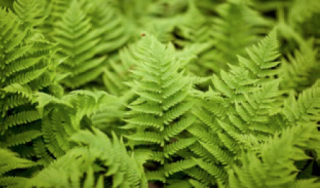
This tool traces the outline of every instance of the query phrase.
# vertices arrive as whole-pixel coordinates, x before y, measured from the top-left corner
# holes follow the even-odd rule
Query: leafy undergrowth
[[[320,43],[320,0],[145,0],[1,0],[0,8],[0,187],[21,188],[105,188],[161,188],[320,188],[319,156],[320,152],[320,57],[318,50]]]

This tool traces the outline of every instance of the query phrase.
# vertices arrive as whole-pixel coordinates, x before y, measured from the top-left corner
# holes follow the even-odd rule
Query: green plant
[[[0,1],[0,187],[24,188],[39,187],[154,188],[257,188],[320,188],[319,170],[320,140],[319,128],[320,116],[319,45],[320,38],[318,24],[320,0],[284,0],[246,0],[209,1],[181,0],[126,1],[120,0],[15,0],[13,1]]]

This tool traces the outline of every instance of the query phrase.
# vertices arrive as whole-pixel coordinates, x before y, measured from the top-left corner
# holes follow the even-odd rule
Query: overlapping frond
[[[45,6],[46,2],[43,0],[17,0],[19,1],[14,1],[13,6],[14,10],[17,15],[24,23],[27,27],[32,28],[36,26],[42,25],[45,18]]]
[[[271,123],[281,111],[278,104],[280,92],[279,91],[279,81],[273,77],[277,72],[276,68],[279,63],[275,60],[278,56],[276,35],[275,31],[273,31],[257,45],[247,49],[248,58],[239,57],[239,66],[230,65],[229,72],[222,70],[220,76],[214,75],[212,80],[215,91],[210,89],[207,93],[200,97],[198,105],[193,112],[205,126],[194,126],[188,129],[190,133],[197,137],[199,142],[190,147],[191,151],[197,155],[197,157],[211,161],[210,165],[215,166],[231,166],[236,161],[238,161],[242,150],[253,147],[259,141],[265,141],[271,135],[282,128],[277,125]],[[221,176],[214,175],[207,166],[201,163],[199,167],[206,171],[214,177],[221,183],[225,183],[227,175]],[[220,173],[227,174],[226,168],[222,168]],[[202,178],[198,180],[204,181]]]
[[[140,169],[133,156],[129,156],[122,142],[114,135],[114,138],[112,142],[107,136],[97,129],[93,129],[92,132],[88,131],[80,131],[71,137],[71,141],[79,146],[69,151],[62,157],[37,174],[36,176],[27,181],[27,187],[71,187],[69,186],[86,188],[97,187],[103,187],[109,185],[112,187],[139,187],[146,188],[144,173]]]
[[[139,142],[144,142],[155,145],[156,151],[161,151],[162,158],[169,159],[179,151],[184,149],[194,142],[194,140],[177,140],[182,134],[196,120],[191,114],[187,114],[194,104],[192,100],[188,99],[188,93],[191,87],[191,83],[188,78],[184,77],[183,72],[178,72],[179,66],[178,62],[175,62],[172,46],[167,47],[148,34],[139,42],[139,49],[141,49],[141,55],[137,61],[137,68],[132,72],[138,80],[132,84],[134,92],[138,95],[138,99],[133,102],[129,105],[130,110],[130,117],[127,121],[129,127],[136,129],[135,134],[126,136],[133,145],[139,146]],[[191,163],[186,160],[182,160],[176,163],[171,163],[167,164],[168,160],[164,160],[165,168],[159,171],[152,173],[152,179],[164,180],[166,179],[160,178],[192,167]],[[157,178],[153,176],[165,173]]]
[[[227,69],[226,63],[233,64],[237,64],[237,58],[235,54],[240,55],[245,55],[245,48],[250,46],[259,39],[258,34],[262,31],[258,31],[268,27],[269,24],[267,20],[266,20],[248,6],[246,2],[240,1],[231,1],[220,5],[216,9],[219,17],[214,18],[213,23],[213,30],[212,34],[215,42],[215,49],[213,53],[211,53],[210,57],[213,61],[211,67],[216,71],[220,69]]]
[[[299,95],[298,99],[297,99],[292,95],[287,99],[284,102],[284,104],[283,113],[286,118],[287,121],[291,124],[308,123],[306,122],[313,123],[317,123],[319,120],[319,112],[320,114],[319,107],[320,103],[319,99],[320,91],[320,83],[318,80],[313,86],[305,90]]]
[[[285,89],[293,89],[299,92],[312,85],[319,77],[319,67],[318,62],[316,57],[317,53],[312,44],[314,40],[311,40],[306,43],[298,50],[295,50],[293,55],[288,53],[287,59],[283,59],[281,66],[281,73],[283,80],[280,86]]]
[[[9,173],[12,171],[20,169],[25,169],[33,167],[37,165],[37,164],[31,161],[21,158],[15,153],[7,149],[4,149],[0,148],[0,186],[3,187],[18,187],[22,185],[23,185],[23,183],[27,182],[27,178],[22,176],[23,175],[19,175],[19,172],[11,174]]]
[[[230,177],[229,181],[231,187],[281,187],[294,187],[305,184],[308,187],[315,187],[319,186],[319,182],[315,181],[315,179],[303,180],[296,180],[299,170],[295,164],[296,161],[308,160],[310,157],[306,154],[306,150],[310,149],[314,149],[318,150],[317,142],[319,142],[319,133],[315,125],[305,124],[289,128],[283,131],[281,135],[277,134],[267,142],[260,145],[259,151],[249,151],[243,154],[243,165],[239,167],[235,167],[234,170],[230,171]]]
[[[0,126],[1,134],[6,136],[1,137],[2,147],[10,147],[28,143],[42,134],[37,129],[41,117],[32,104],[33,93],[50,85],[53,76],[50,75],[48,66],[51,61],[51,55],[52,45],[38,32],[33,30],[33,25],[29,25],[28,21],[20,18],[10,10],[0,8],[0,25],[1,29],[0,52],[0,92],[1,96],[0,109],[1,114],[0,121]],[[25,2],[19,1],[15,6],[18,10],[20,5],[24,7]],[[24,8],[18,14],[23,14]],[[24,19],[29,19],[26,15]]]
[[[38,143],[36,146],[38,151],[37,154],[45,166],[49,160],[48,161],[46,153],[49,153],[55,159],[63,156],[72,148],[68,141],[70,136],[74,135],[78,130],[85,129],[91,129],[92,125],[90,118],[93,114],[106,109],[105,107],[108,106],[112,107],[114,105],[121,104],[120,100],[104,92],[96,92],[82,91],[74,91],[60,99],[54,97],[43,93],[38,93],[37,97],[38,105],[37,107],[42,116],[42,129],[43,139],[40,139],[36,142],[43,142],[43,144]]]
[[[94,57],[101,52],[100,31],[94,30],[91,22],[85,11],[83,11],[81,5],[78,1],[74,0],[62,17],[62,20],[55,24],[54,33],[55,33],[54,40],[59,43],[59,52],[57,56],[58,59],[62,59],[66,58],[59,67],[65,73],[72,73],[64,79],[64,83],[69,87],[74,88],[81,86],[97,78],[101,74],[103,69],[101,67],[105,63],[106,56]]]

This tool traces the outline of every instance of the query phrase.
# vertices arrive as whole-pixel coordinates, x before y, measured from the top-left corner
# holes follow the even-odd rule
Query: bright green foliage
[[[316,124],[319,120],[319,116],[320,110],[319,112],[320,103],[319,99],[320,95],[320,83],[318,80],[313,86],[305,90],[299,96],[297,100],[295,99],[293,95],[292,95],[286,100],[284,102],[283,114],[285,115],[287,121],[292,124],[308,123],[312,123]]]
[[[0,148],[0,186],[3,187],[7,186],[10,187],[18,187],[22,185],[27,182],[27,178],[21,176],[20,177],[18,173],[10,173],[12,172],[19,169],[26,169],[37,165],[33,162],[19,157],[17,154],[7,149],[4,149]],[[18,184],[21,183],[21,185]]]
[[[315,148],[315,144],[319,142],[320,136],[316,126],[311,124],[303,124],[305,125],[300,125],[284,130],[281,135],[277,134],[265,143],[260,145],[258,151],[249,151],[242,156],[243,166],[237,167],[232,171],[229,172],[230,176],[229,183],[230,181],[230,187],[241,188],[260,188],[297,187],[320,187],[320,182],[315,179],[316,178],[305,180],[295,180],[295,179],[299,172],[295,164],[296,161],[307,160],[311,157],[306,154],[306,150],[313,149],[317,149],[319,152],[319,146]]]
[[[60,68],[63,73],[67,73],[71,74],[64,79],[64,83],[69,87],[74,88],[79,87],[97,78],[104,70],[103,66],[107,63],[107,52],[109,55],[123,45],[131,37],[124,28],[124,20],[106,1],[96,0],[87,4],[74,0],[66,11],[61,15],[61,20],[54,24],[54,41],[59,43],[59,52],[56,59],[62,61]]]
[[[44,0],[18,0],[14,2],[13,5],[14,10],[17,15],[23,22],[26,26],[32,28],[36,26],[38,26],[42,24],[45,18],[44,7]]]
[[[213,85],[217,92],[211,90],[203,96],[206,99],[200,99],[200,106],[194,110],[194,114],[207,126],[199,125],[195,125],[188,130],[199,139],[199,143],[192,145],[190,149],[197,155],[212,162],[208,162],[197,159],[196,161],[200,168],[204,170],[221,183],[226,183],[227,179],[227,171],[226,167],[233,164],[240,157],[242,149],[252,148],[251,143],[266,140],[268,136],[274,134],[280,127],[276,124],[269,124],[276,119],[276,115],[280,110],[277,104],[279,93],[279,81],[273,80],[273,76],[277,74],[277,69],[271,69],[275,67],[280,63],[274,60],[278,57],[276,34],[274,30],[269,36],[262,40],[259,44],[247,49],[249,58],[239,57],[239,66],[230,66],[229,74],[222,70],[220,77],[216,76],[213,77]]]
[[[89,118],[95,113],[99,112],[107,106],[111,106],[112,104],[121,103],[118,99],[103,92],[97,92],[95,93],[87,91],[74,91],[60,99],[54,97],[43,93],[37,93],[38,108],[39,112],[42,112],[42,129],[43,139],[38,138],[35,142],[34,148],[36,155],[40,159],[39,163],[47,165],[54,159],[61,157],[73,147],[68,141],[70,136],[71,136],[81,129],[91,128],[92,124]]]
[[[128,123],[125,128],[135,128],[135,134],[126,136],[129,140],[129,144],[133,144],[137,149],[139,145],[148,145],[155,148],[154,152],[159,154],[150,158],[153,160],[158,161],[164,164],[164,169],[159,169],[155,172],[149,172],[153,175],[147,175],[148,179],[155,180],[165,181],[164,177],[168,177],[169,175],[189,168],[193,166],[195,162],[188,160],[182,160],[172,163],[169,162],[174,155],[179,151],[184,149],[193,143],[195,139],[189,140],[184,131],[192,124],[195,119],[192,115],[188,113],[189,109],[193,106],[194,102],[188,98],[188,93],[192,86],[190,80],[182,74],[184,72],[178,72],[179,65],[174,58],[171,46],[165,47],[153,37],[148,34],[139,42],[138,47],[143,53],[137,61],[137,67],[133,72],[137,78],[131,85],[134,92],[138,95],[138,99],[131,103],[129,107],[131,110],[129,113],[130,117],[127,121]]]
[[[287,60],[283,59],[281,70],[282,69],[281,73],[283,80],[281,84],[283,88],[288,89],[293,89],[299,92],[308,87],[312,85],[319,77],[320,67],[319,69],[319,64],[316,57],[317,51],[313,47],[313,40],[306,42],[299,50],[295,50],[294,55],[288,54]]]
[[[71,141],[75,142],[78,145],[73,149],[69,151],[63,156],[30,179],[23,178],[17,179],[21,186],[28,187],[62,187],[101,188],[108,186],[115,188],[118,187],[133,187],[142,188],[147,187],[143,171],[140,171],[138,165],[133,157],[128,155],[126,150],[122,142],[119,142],[118,138],[114,136],[113,142],[103,133],[93,128],[92,132],[88,131],[81,131],[71,137]],[[14,158],[16,163],[15,168],[24,168],[29,167],[33,164],[28,161],[17,158]],[[10,181],[9,177],[5,177],[7,181],[9,185]]]
[[[86,14],[82,9],[80,5],[77,1],[73,1],[69,8],[64,14],[61,21],[56,24],[55,30],[55,34],[54,38],[56,42],[59,42],[60,49],[57,58],[60,59],[66,58],[62,63],[60,67],[62,71],[68,73],[72,74],[64,79],[64,83],[69,87],[73,88],[78,87],[91,81],[96,78],[101,74],[102,70],[101,66],[102,66],[107,56],[95,57],[95,56],[100,53],[99,37],[99,31],[93,31],[92,26],[89,19]]]
[[[0,93],[1,97],[0,106],[1,117],[0,118],[0,126],[1,134],[0,143],[1,147],[12,147],[27,143],[41,135],[41,131],[37,130],[39,126],[40,115],[31,103],[33,98],[33,93],[50,85],[54,77],[50,72],[51,56],[52,45],[42,37],[40,33],[32,31],[30,27],[26,27],[24,23],[11,11],[0,8],[0,25],[1,29],[0,46]]]
[[[214,188],[320,188],[319,168],[320,144],[319,126],[320,116],[319,46],[320,47],[319,0],[148,0],[0,0],[0,187],[29,188],[51,187],[138,188]]]

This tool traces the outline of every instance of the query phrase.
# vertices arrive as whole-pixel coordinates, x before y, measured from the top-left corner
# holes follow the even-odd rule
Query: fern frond
[[[6,117],[3,124],[4,124],[2,128],[1,129],[2,131],[6,131],[9,128],[17,125],[26,124],[40,119],[40,115],[37,111],[33,110],[31,111],[24,111],[13,114],[15,115],[10,115],[6,116]]]
[[[44,5],[45,4],[40,1],[28,0],[18,0],[13,3],[13,7],[15,12],[18,16],[27,26],[32,28],[33,27],[38,26],[42,24],[45,18],[45,12],[44,14],[45,9]]]
[[[152,36],[147,33],[137,45],[136,56],[134,59],[137,66],[132,72],[136,79],[131,86],[138,97],[129,105],[130,111],[128,114],[126,129],[135,129],[136,133],[125,136],[129,139],[129,144],[137,148],[141,147],[140,145],[149,143],[156,150],[152,150],[160,155],[156,157],[154,156],[149,160],[159,161],[165,165],[164,173],[166,178],[162,177],[158,173],[147,175],[148,178],[164,181],[172,174],[190,168],[191,163],[168,163],[174,155],[187,149],[195,140],[191,139],[184,135],[187,129],[195,122],[196,118],[189,112],[194,105],[193,100],[188,97],[192,84],[191,79],[183,75],[183,72],[179,72],[179,62],[175,63],[175,57],[172,45],[165,46]]]
[[[209,162],[204,161],[200,159],[193,159],[199,166],[201,168],[206,171],[211,175],[213,176],[218,180],[216,181],[225,182],[227,181],[227,174],[224,169],[213,164]]]
[[[155,180],[163,182],[166,182],[166,178],[163,171],[150,171],[146,173],[146,176],[149,181],[151,180]]]
[[[58,159],[29,180],[26,185],[26,187],[34,187],[32,186],[41,187],[67,187],[71,186],[76,187],[103,187],[103,184],[110,184],[116,187],[146,187],[143,172],[139,170],[140,168],[133,157],[129,156],[122,141],[119,141],[115,134],[112,142],[107,136],[97,129],[92,129],[93,132],[82,130],[72,136],[71,141],[79,146],[70,150],[63,156]],[[105,143],[102,146],[101,143]]]
[[[7,149],[0,148],[0,154],[1,152],[0,159],[1,157],[0,164],[1,168],[0,169],[0,176],[4,176],[4,174],[12,170],[17,169],[22,169],[31,167],[36,165],[37,164],[33,162],[22,158],[19,158],[19,155]]]
[[[40,131],[36,130],[30,130],[28,131],[22,132],[11,136],[7,136],[5,139],[5,143],[3,143],[2,142],[1,147],[10,147],[22,144],[24,144],[33,140],[37,138],[43,134]]]
[[[36,166],[37,164],[33,162],[26,159],[20,158],[18,154],[11,151],[7,149],[0,148],[0,186],[3,187],[17,187],[22,185],[27,182],[27,178],[19,175],[19,173],[16,173],[15,176],[6,175],[8,171],[9,172],[14,170],[21,169],[19,170],[30,168]]]
[[[177,151],[185,148],[188,147],[193,144],[196,140],[195,138],[188,138],[186,139],[179,139],[179,140],[168,145],[167,144],[165,148],[164,146],[164,155],[165,157],[169,157],[169,155],[172,155],[177,152]]]
[[[299,92],[308,87],[312,85],[318,78],[318,74],[319,70],[317,61],[316,60],[316,56],[317,52],[314,48],[312,43],[313,39],[303,44],[303,46],[299,50],[295,50],[293,54],[287,54],[287,60],[283,58],[280,71],[281,75],[283,79],[281,83],[281,87],[285,89],[293,89]]]
[[[219,65],[211,65],[212,69],[216,70],[215,66],[218,66],[224,69],[228,68],[223,63],[237,64],[237,59],[235,54],[244,55],[245,53],[244,49],[252,44],[257,41],[259,32],[256,28],[262,28],[269,25],[268,21],[264,20],[259,14],[250,8],[248,6],[245,2],[235,1],[222,4],[217,6],[216,10],[219,16],[219,17],[214,18],[213,22],[214,28],[212,34],[215,41],[215,46],[216,50],[209,56]]]
[[[70,6],[63,15],[61,21],[56,24],[55,31],[55,35],[54,39],[59,43],[60,50],[58,56],[61,58],[68,57],[60,66],[63,72],[71,73],[70,77],[65,79],[65,83],[69,87],[75,88],[80,86],[86,83],[91,81],[101,74],[102,70],[100,67],[103,64],[105,57],[95,58],[93,57],[99,53],[99,32],[92,30],[92,25],[88,17],[84,11],[83,11],[79,2],[75,0],[70,5]]]
[[[166,177],[168,177],[168,176],[177,172],[178,172],[188,169],[192,167],[196,164],[194,160],[190,159],[186,159],[188,160],[183,160],[172,163],[166,164],[164,166],[164,172]]]
[[[237,182],[244,187],[274,187],[279,186],[283,187],[288,186],[293,183],[295,183],[298,170],[295,165],[295,161],[307,160],[310,157],[305,154],[305,150],[318,148],[316,144],[320,138],[316,126],[308,124],[299,125],[286,129],[281,133],[281,137],[277,134],[267,142],[261,145],[261,148],[257,151],[249,151],[243,154],[243,167],[234,167],[234,172],[236,176],[231,174],[229,182],[233,185]],[[317,184],[311,180],[309,182],[314,186]]]
[[[289,24],[293,26],[293,27],[297,27],[297,25],[302,23],[311,18],[313,14],[315,14],[319,13],[320,3],[319,1],[314,1],[306,0],[308,1],[295,0],[292,4],[289,10],[288,18]]]
[[[110,53],[120,48],[130,39],[131,35],[128,31],[127,26],[128,24],[122,15],[108,2],[100,0],[95,0],[91,3],[92,5],[91,10],[88,14],[91,18],[92,25],[95,29],[99,30],[100,34],[101,41],[100,42],[101,46],[99,48],[100,53],[103,54]]]
[[[195,187],[202,188],[208,188],[208,186],[204,184],[202,184],[202,183],[195,180],[189,180],[190,184]]]
[[[319,81],[317,81],[312,87],[305,90],[299,95],[298,100],[295,99],[293,95],[292,95],[286,100],[284,102],[283,114],[289,122],[290,123],[297,124],[307,122],[315,122],[319,121],[318,114],[319,116],[319,102],[320,86]]]
[[[195,184],[201,183],[199,184],[204,185],[212,184],[212,185],[216,184],[215,179],[214,177],[204,170],[198,167],[194,167],[189,169],[188,169],[184,171],[185,173],[194,178],[200,181],[201,182],[199,182],[195,180],[190,179],[189,181],[196,181]]]

